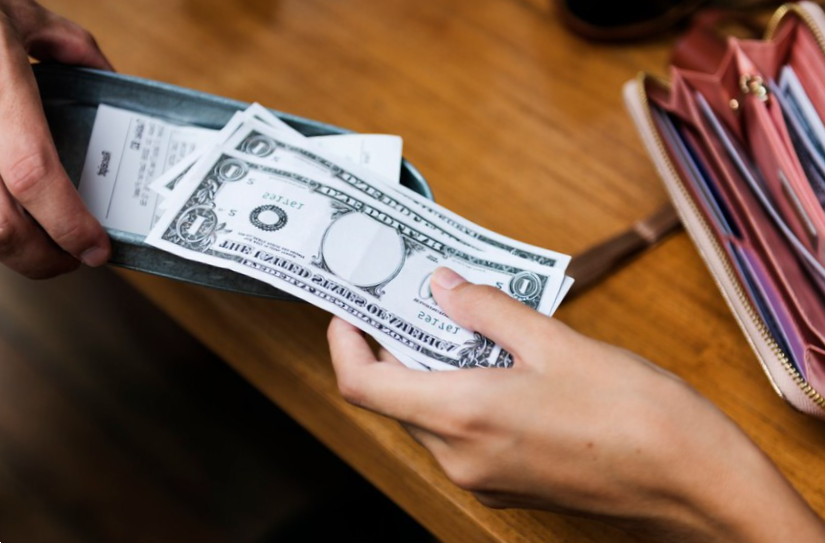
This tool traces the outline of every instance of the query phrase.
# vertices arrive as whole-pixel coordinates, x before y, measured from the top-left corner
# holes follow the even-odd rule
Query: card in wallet
[[[668,81],[643,74],[625,86],[625,99],[632,117],[683,222],[778,394],[799,410],[825,420],[825,207],[825,41],[825,14],[816,3],[804,2],[782,6],[774,15],[762,40],[730,38],[712,47],[689,34],[683,41]],[[693,33],[708,41],[710,32]]]

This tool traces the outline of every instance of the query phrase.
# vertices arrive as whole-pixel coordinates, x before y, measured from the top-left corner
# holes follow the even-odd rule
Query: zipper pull
[[[740,78],[740,89],[743,95],[752,94],[758,99],[763,102],[767,101],[769,97],[769,90],[761,76],[748,74],[743,74]]]

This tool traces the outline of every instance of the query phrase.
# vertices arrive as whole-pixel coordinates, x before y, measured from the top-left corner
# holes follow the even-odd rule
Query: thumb
[[[458,324],[464,328],[480,333],[489,338],[512,354],[517,356],[525,354],[518,351],[547,333],[550,319],[492,286],[471,284],[451,269],[442,267],[434,272],[431,282],[431,288],[438,305]]]

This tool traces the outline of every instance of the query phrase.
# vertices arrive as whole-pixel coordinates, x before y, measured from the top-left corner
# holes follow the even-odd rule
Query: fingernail
[[[108,256],[107,251],[101,247],[94,247],[81,254],[80,259],[84,264],[90,267],[97,267],[106,263]]]
[[[451,290],[462,284],[468,282],[463,277],[449,268],[441,267],[434,272],[432,279],[433,283],[446,290]]]

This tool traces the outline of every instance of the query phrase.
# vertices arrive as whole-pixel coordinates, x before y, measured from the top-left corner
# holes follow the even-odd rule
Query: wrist
[[[730,465],[727,479],[722,479],[712,487],[704,503],[703,515],[714,541],[739,541],[749,543],[764,543],[780,541],[792,541],[803,543],[825,541],[825,527],[820,519],[766,456],[749,439],[743,438],[747,443],[740,448],[738,456],[731,452],[730,460],[737,465]]]
[[[673,487],[681,490],[673,502],[681,505],[674,508],[676,519],[673,525],[681,525],[691,541],[758,543],[782,541],[809,542],[825,542],[825,526],[765,454],[730,420],[707,401],[702,415],[696,413],[694,430],[695,434],[692,445],[671,441],[672,472],[678,481]]]

